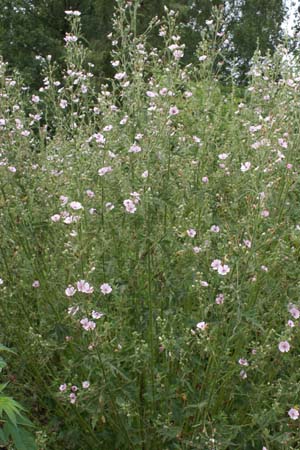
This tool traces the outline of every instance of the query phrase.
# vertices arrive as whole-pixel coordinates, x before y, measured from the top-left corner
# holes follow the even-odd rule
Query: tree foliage
[[[110,57],[110,43],[107,36],[111,30],[111,24],[116,0],[111,1],[105,0],[0,0],[1,9],[0,18],[0,53],[11,66],[20,70],[28,83],[38,85],[40,81],[38,77],[38,64],[34,57],[41,55],[45,56],[51,54],[56,61],[61,62],[64,51],[63,38],[68,29],[68,24],[64,16],[64,11],[70,9],[77,9],[81,11],[82,17],[83,32],[90,49],[90,59],[95,65],[95,71],[98,76],[111,75]],[[174,0],[141,0],[137,20],[137,26],[140,31],[144,30],[153,16],[161,16],[165,5],[178,13],[178,19],[181,24],[183,39],[186,45],[185,61],[189,62],[201,37],[201,28],[211,15],[213,7],[222,7],[225,13],[231,45],[230,57],[238,59],[242,74],[247,70],[249,61],[255,51],[258,41],[263,54],[269,49],[273,50],[281,35],[281,26],[284,19],[285,12],[283,0],[188,0],[184,1]],[[152,42],[155,47],[160,45],[157,35],[152,34]]]

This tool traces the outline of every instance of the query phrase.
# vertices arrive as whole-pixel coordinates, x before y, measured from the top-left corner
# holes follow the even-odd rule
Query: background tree
[[[110,63],[110,43],[107,36],[111,29],[111,22],[116,1],[106,0],[0,0],[0,53],[11,66],[19,69],[29,84],[36,86],[40,83],[38,64],[34,57],[40,55],[45,56],[50,53],[56,61],[60,62],[64,51],[64,36],[68,29],[68,24],[65,18],[64,11],[70,9],[77,9],[81,11],[83,32],[90,49],[90,59],[95,65],[95,74],[100,77],[111,75],[112,69]],[[183,41],[186,45],[184,62],[190,62],[200,38],[201,28],[210,17],[213,7],[217,6],[224,8],[230,43],[230,59],[237,58],[241,74],[245,73],[248,69],[250,60],[256,48],[258,41],[263,55],[268,49],[272,51],[280,38],[282,33],[282,25],[285,15],[284,0],[142,0],[138,15],[138,30],[143,31],[153,16],[162,16],[164,5],[179,12],[179,22],[181,22]],[[151,38],[153,46],[161,45],[157,34],[153,34]]]

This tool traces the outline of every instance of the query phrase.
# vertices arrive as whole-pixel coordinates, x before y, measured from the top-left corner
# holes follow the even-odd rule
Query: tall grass
[[[136,34],[135,23],[139,2],[117,1],[112,40],[112,62],[117,75],[101,87],[94,81],[81,34],[79,14],[69,13],[70,33],[66,37],[66,66],[62,73],[49,56],[40,59],[45,83],[35,95],[24,88],[18,76],[8,76],[4,62],[1,66],[0,140],[1,144],[0,212],[1,342],[18,353],[9,362],[10,391],[27,408],[40,431],[36,437],[39,450],[179,449],[250,450],[296,449],[299,444],[299,288],[300,213],[299,203],[299,83],[297,59],[292,66],[282,46],[273,57],[254,56],[248,87],[242,92],[233,84],[226,94],[215,70],[222,65],[223,32],[219,14],[208,24],[197,52],[197,63],[185,67],[180,63],[185,49],[180,40],[175,13],[166,9],[165,18],[154,20],[142,36]],[[166,43],[162,51],[148,47],[147,35],[155,30]]]

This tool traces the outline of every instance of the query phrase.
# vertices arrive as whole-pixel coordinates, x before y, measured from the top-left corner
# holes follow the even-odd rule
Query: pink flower
[[[76,385],[72,385],[71,389],[73,393],[74,392],[77,392],[78,391],[78,387]]]
[[[68,201],[68,197],[67,197],[63,195],[62,194],[59,198],[61,202],[61,205],[64,206],[66,205]]]
[[[32,287],[36,288],[40,287],[40,284],[38,280],[36,280],[32,283]]]
[[[297,420],[299,417],[299,413],[298,409],[292,408],[288,411],[288,413],[289,417],[293,420]]]
[[[135,213],[137,209],[134,203],[131,199],[127,199],[123,201],[123,205],[125,206],[126,212],[131,213],[131,214]]]
[[[218,157],[220,160],[224,160],[228,158],[229,154],[225,153],[221,153],[223,154],[219,154]]]
[[[152,98],[156,97],[157,95],[158,94],[152,91],[146,91],[146,93],[147,97]]]
[[[112,287],[107,283],[103,283],[100,287],[100,292],[101,290],[102,294],[106,295],[111,293],[112,291]]]
[[[125,78],[126,78],[126,74],[125,72],[121,72],[116,74],[115,74],[114,78],[119,81],[120,81]]]
[[[187,231],[187,235],[192,238],[193,238],[195,237],[197,233],[196,234],[196,230],[192,229],[188,229]]]
[[[133,192],[129,194],[133,197],[133,201],[136,205],[137,204],[140,202],[140,194],[137,192]]]
[[[291,320],[288,320],[287,325],[292,328],[295,327],[295,323]]]
[[[247,360],[243,358],[240,358],[238,362],[239,362],[240,365],[245,366],[249,366],[249,364]]]
[[[70,297],[74,295],[76,293],[76,289],[71,285],[69,285],[65,290],[65,292],[66,296]]]
[[[59,391],[62,392],[66,391],[67,387],[67,386],[65,383],[59,386]]]
[[[244,245],[248,248],[251,248],[252,244],[250,240],[244,239],[243,241]]]
[[[177,107],[175,106],[171,106],[169,110],[169,113],[172,117],[172,115],[176,115],[179,114],[179,111]]]
[[[211,264],[212,269],[214,270],[218,270],[219,266],[221,265],[221,261],[219,259],[215,259]]]
[[[288,341],[281,341],[278,346],[280,352],[284,353],[285,352],[289,352],[290,348],[290,345]]]
[[[142,150],[140,146],[136,144],[133,144],[130,148],[128,152],[131,153],[138,153],[142,151],[140,150]]]
[[[218,269],[218,274],[219,274],[223,276],[229,273],[230,269],[230,267],[229,266],[225,264],[223,266],[222,264],[218,266],[217,271]]]
[[[64,109],[66,108],[68,104],[67,100],[62,99],[60,102],[60,106],[63,110]]]
[[[196,328],[201,330],[205,330],[207,327],[208,326],[206,322],[202,321],[203,322],[200,322],[196,324]]]
[[[261,216],[264,218],[265,218],[269,217],[269,213],[270,214],[268,210],[264,210],[261,212]]]
[[[77,398],[75,393],[71,393],[69,396],[71,405],[72,404],[75,404]]]
[[[194,247],[193,248],[193,252],[196,254],[200,253],[201,249],[200,247],[196,246]]]
[[[88,381],[83,381],[82,384],[83,389],[88,389],[90,386],[90,382]]]
[[[69,216],[65,218],[63,222],[66,224],[70,224],[74,222],[75,222],[74,218],[73,216]]]
[[[104,313],[103,313],[93,310],[92,313],[92,318],[96,320],[99,319],[104,316]]]
[[[89,294],[93,293],[94,289],[89,283],[84,280],[81,280],[77,282],[77,290],[80,292],[84,293]]]
[[[98,170],[98,172],[99,176],[103,176],[108,173],[112,172],[112,167],[110,166],[106,166],[108,167],[104,167]]]
[[[96,326],[96,323],[92,321],[89,321],[88,318],[84,318],[80,320],[80,324],[82,325],[83,329],[85,329],[87,331],[94,330]]]
[[[220,293],[222,294],[218,294],[215,300],[215,303],[219,305],[224,303],[224,294]]]
[[[96,194],[92,191],[88,189],[87,191],[86,189],[86,193],[89,198],[93,198],[95,195]]]
[[[208,287],[209,286],[208,282],[207,282],[203,280],[201,280],[200,283],[201,286],[204,287]]]
[[[70,42],[77,42],[78,38],[78,37],[69,33],[66,33],[65,38],[64,36],[64,40],[66,43],[67,45]]]
[[[104,136],[100,133],[96,133],[92,135],[89,139],[90,141],[93,137],[94,138],[97,144],[105,144],[106,140]]]
[[[294,319],[298,319],[300,317],[300,313],[299,309],[295,306],[294,305],[290,305],[289,309],[289,313],[293,316]]]
[[[207,176],[203,176],[205,177],[202,177],[202,182],[206,184],[210,181],[209,180]]]
[[[219,226],[215,225],[212,225],[210,229],[210,231],[215,233],[219,233],[220,230]]]
[[[73,210],[79,210],[83,208],[82,204],[81,203],[76,201],[72,201],[69,205]]]
[[[284,139],[280,138],[278,139],[278,143],[281,147],[286,149],[288,146],[287,140],[286,142]]]
[[[51,220],[54,222],[58,222],[59,221],[61,217],[60,214],[56,214],[52,216],[51,215]]]
[[[241,171],[244,172],[248,171],[251,167],[251,163],[249,162],[244,162],[246,163],[242,163],[241,166]]]
[[[31,99],[33,103],[39,103],[40,101],[40,97],[36,95],[32,95],[32,98]]]
[[[183,57],[184,53],[182,50],[178,49],[177,49],[173,51],[173,55],[176,60],[178,60]]]
[[[247,377],[247,372],[246,374],[245,370],[241,370],[240,372],[240,376],[242,379],[246,379]]]

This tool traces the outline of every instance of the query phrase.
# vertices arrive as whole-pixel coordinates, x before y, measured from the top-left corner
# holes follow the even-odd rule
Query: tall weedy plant
[[[227,35],[218,9],[207,23],[193,65],[183,66],[184,47],[174,11],[166,8],[164,18],[155,18],[141,36],[136,28],[141,2],[117,0],[111,38],[114,78],[99,86],[93,75],[81,32],[79,11],[65,11],[71,30],[65,37],[66,61],[61,70],[49,55],[40,59],[44,82],[37,93],[28,92],[17,75],[9,76],[1,61],[0,148],[0,210],[1,340],[17,350],[18,357],[10,360],[12,387],[17,400],[22,401],[38,426],[37,445],[48,450],[145,449],[285,450],[297,448],[299,429],[299,394],[298,355],[300,306],[298,301],[300,232],[299,191],[299,92],[298,61],[290,65],[283,46],[271,57],[254,56],[246,90],[224,88],[218,76]],[[156,31],[164,43],[162,51],[149,46],[147,36]]]

